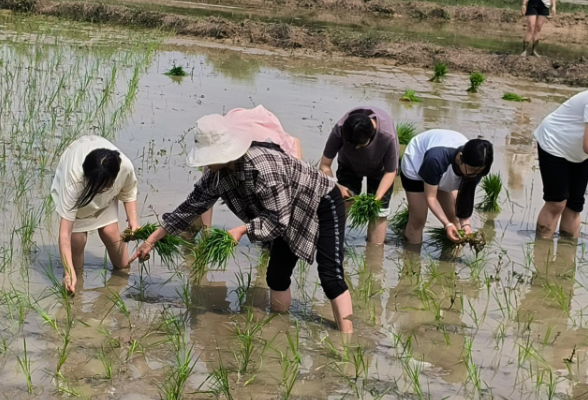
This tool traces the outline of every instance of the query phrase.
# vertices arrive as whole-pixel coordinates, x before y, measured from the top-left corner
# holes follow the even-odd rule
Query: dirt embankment
[[[273,0],[269,2],[264,0],[264,4],[272,3],[281,7],[285,6],[331,10],[344,10],[370,12],[375,12],[400,17],[406,17],[419,20],[434,20],[462,22],[513,23],[519,21],[523,18],[519,10],[504,9],[479,6],[446,6],[433,3],[380,0]],[[588,24],[588,14],[581,12],[574,13],[560,13],[550,19],[555,26],[572,26],[584,24]],[[257,0],[244,0],[253,2]]]
[[[262,23],[245,20],[237,23],[220,18],[195,19],[176,15],[117,6],[71,2],[66,3],[46,2],[38,2],[31,0],[0,0],[0,8],[22,11],[67,18],[79,21],[163,29],[182,35],[220,40],[243,45],[267,45],[285,49],[299,49],[312,51],[339,52],[353,56],[390,59],[398,65],[431,68],[436,61],[445,62],[450,69],[467,73],[475,71],[491,74],[508,74],[545,82],[566,84],[574,86],[588,86],[588,58],[583,57],[575,62],[563,62],[534,57],[524,58],[516,55],[491,53],[487,51],[467,48],[445,47],[429,43],[418,43],[407,41],[401,41],[372,34],[351,34],[333,30],[313,30],[303,27],[297,27],[286,24]]]

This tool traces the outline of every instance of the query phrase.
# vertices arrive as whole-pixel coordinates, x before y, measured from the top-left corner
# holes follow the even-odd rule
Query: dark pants
[[[543,184],[544,201],[549,202],[561,202],[567,199],[566,207],[575,212],[582,212],[585,200],[585,195],[588,184],[588,160],[580,163],[573,163],[563,158],[552,155],[545,151],[538,145],[539,164],[541,176]]]
[[[344,293],[348,288],[344,278],[343,264],[344,252],[345,206],[339,189],[336,187],[321,199],[317,212],[319,223],[319,233],[316,260],[318,264],[318,272],[322,287],[327,297],[332,300]],[[293,254],[288,245],[282,238],[273,240],[267,274],[267,283],[271,290],[284,291],[290,287],[292,273],[298,260],[297,256]]]

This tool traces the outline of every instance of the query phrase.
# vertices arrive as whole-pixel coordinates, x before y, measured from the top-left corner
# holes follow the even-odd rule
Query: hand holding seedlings
[[[239,243],[243,236],[247,233],[247,229],[245,225],[240,226],[227,231],[232,236],[236,243]]]
[[[65,275],[63,279],[63,285],[67,291],[71,293],[75,293],[75,287],[77,283],[77,279],[76,275],[74,271],[69,272],[71,273]]]
[[[123,241],[140,240],[141,235],[145,235],[145,232],[151,232],[149,236],[144,239],[144,243],[139,247],[129,262],[129,265],[138,258],[140,262],[144,262],[150,259],[150,252],[154,247],[164,261],[179,253],[179,247],[180,243],[172,243],[170,248],[170,243],[166,243],[167,231],[162,226],[155,228],[154,224],[146,224],[144,227],[134,232],[129,232],[128,228],[123,234]]]
[[[453,242],[455,243],[459,243],[461,239],[460,233],[459,232],[457,228],[453,223],[450,223],[445,226],[445,230],[448,238]]]

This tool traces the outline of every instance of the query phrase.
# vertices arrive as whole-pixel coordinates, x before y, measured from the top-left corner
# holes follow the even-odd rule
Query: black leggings
[[[318,272],[322,287],[327,297],[331,300],[336,298],[348,290],[344,277],[343,264],[344,253],[345,209],[344,202],[339,189],[337,187],[321,199],[317,212],[319,223],[319,236],[317,244],[317,251],[316,260],[318,264]],[[286,291],[290,286],[292,273],[299,258],[291,252],[289,245],[281,238],[273,240],[266,279],[270,289],[277,291]]]

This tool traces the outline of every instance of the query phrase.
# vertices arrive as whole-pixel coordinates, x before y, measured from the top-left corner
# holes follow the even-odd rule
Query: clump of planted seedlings
[[[382,203],[380,200],[376,200],[375,196],[370,194],[365,194],[363,195],[359,195],[352,198],[353,203],[349,211],[350,227],[353,229],[365,228],[370,222],[375,222],[382,207]]]
[[[433,228],[428,231],[430,235],[430,242],[438,247],[449,248],[454,248],[459,246],[468,245],[477,253],[483,250],[486,244],[485,234],[481,231],[474,232],[470,234],[465,234],[464,230],[458,230],[461,238],[458,242],[451,241],[447,236],[446,230],[443,228]]]
[[[408,122],[400,122],[396,125],[396,129],[399,145],[408,145],[411,139],[415,136],[416,132],[416,128],[414,123]]]
[[[501,208],[499,202],[499,197],[502,190],[503,186],[501,178],[499,174],[489,174],[482,179],[481,186],[485,194],[483,199],[481,203],[476,207],[480,210],[484,212],[500,212]]]
[[[404,102],[408,102],[413,103],[422,102],[422,100],[417,96],[415,91],[408,89],[407,89],[399,100]]]
[[[225,270],[229,259],[234,258],[235,248],[237,244],[236,240],[225,230],[216,228],[212,228],[208,230],[203,230],[198,242],[194,248],[194,266],[197,270],[207,266],[214,269]]]
[[[188,244],[186,241],[179,237],[171,235],[166,235],[164,238],[155,243],[154,248],[156,252],[164,263],[173,262],[174,260],[182,255],[181,247]],[[122,233],[122,239],[124,242],[137,241],[144,241],[148,239],[151,234],[157,230],[158,225],[152,223],[148,223],[133,232],[128,228]]]
[[[532,100],[528,97],[521,96],[515,93],[507,92],[503,95],[502,99],[507,101],[520,102],[529,102]]]
[[[390,227],[394,233],[399,234],[405,230],[408,223],[409,215],[408,207],[404,206],[390,219],[389,224]]]
[[[484,75],[478,72],[475,72],[471,74],[469,78],[470,82],[470,87],[466,90],[470,93],[478,93],[480,86],[484,83],[486,79]]]
[[[166,75],[172,77],[183,77],[188,75],[182,66],[180,64],[179,66],[174,64],[164,75]]]
[[[447,73],[447,67],[445,63],[439,62],[435,62],[434,69],[434,76],[428,81],[432,82],[441,83],[444,79]]]

